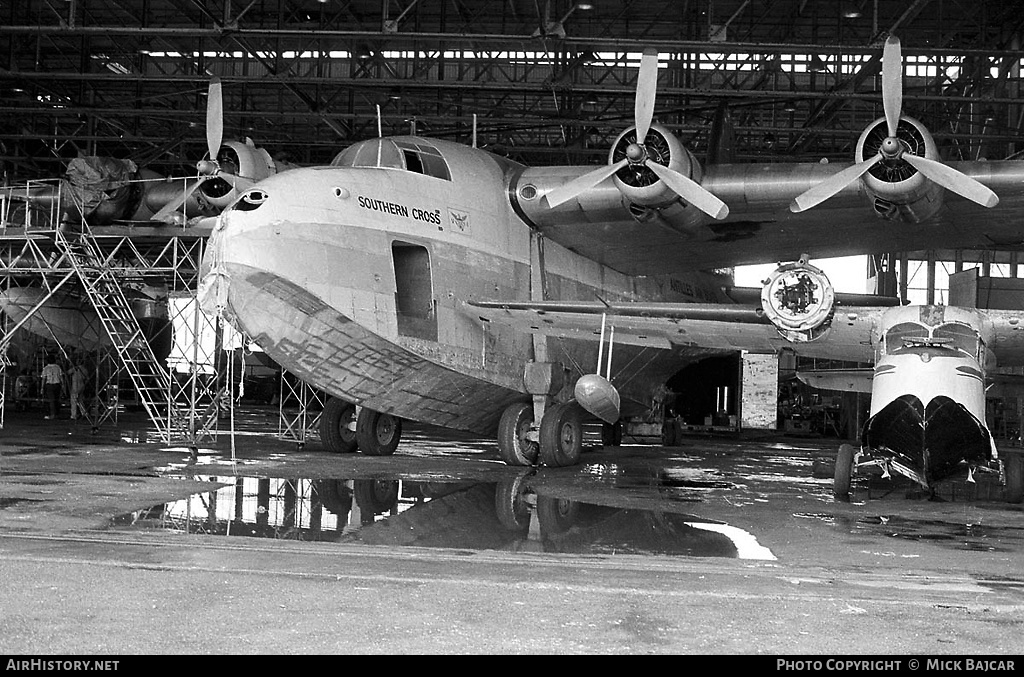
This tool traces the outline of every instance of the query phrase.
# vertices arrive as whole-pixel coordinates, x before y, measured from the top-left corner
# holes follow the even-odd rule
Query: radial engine
[[[780,265],[764,282],[761,295],[762,310],[783,337],[792,342],[800,343],[812,341],[824,335],[829,329],[834,312],[835,300],[834,288],[823,271],[809,264],[805,255],[799,261]]]

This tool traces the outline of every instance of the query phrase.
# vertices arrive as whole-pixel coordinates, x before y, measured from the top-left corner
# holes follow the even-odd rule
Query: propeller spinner
[[[729,214],[727,205],[695,181],[677,171],[655,161],[647,151],[648,135],[651,130],[656,95],[658,58],[656,50],[648,49],[642,54],[638,78],[634,114],[637,139],[627,147],[624,157],[618,161],[582,175],[552,190],[545,196],[549,206],[556,207],[605,181],[626,166],[646,167],[683,199],[716,219],[723,219]]]
[[[904,161],[934,183],[986,207],[994,207],[998,202],[998,196],[983,184],[944,164],[913,153],[905,143],[898,138],[899,123],[902,115],[902,59],[900,41],[894,36],[890,36],[884,45],[882,71],[882,99],[888,137],[883,140],[874,156],[840,171],[816,185],[793,200],[789,209],[797,213],[810,209],[836,194],[860,178],[879,162],[884,160],[890,162]]]

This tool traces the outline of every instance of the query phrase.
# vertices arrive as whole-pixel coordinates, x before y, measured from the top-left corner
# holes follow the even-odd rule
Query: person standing
[[[70,397],[71,419],[76,421],[79,417],[79,412],[82,417],[86,417],[86,410],[84,406],[83,397],[88,375],[86,368],[81,362],[76,361],[73,366],[70,372]]]
[[[44,417],[47,419],[56,419],[58,414],[63,383],[63,370],[57,365],[55,357],[51,355],[47,359],[47,365],[43,368],[41,376],[44,392],[44,396],[49,404],[50,415]]]

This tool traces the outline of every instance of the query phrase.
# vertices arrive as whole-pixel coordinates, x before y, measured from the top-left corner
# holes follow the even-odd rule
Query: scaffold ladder
[[[103,262],[100,249],[87,225],[83,225],[82,233],[69,234],[59,229],[55,230],[55,242],[64,253],[81,282],[96,312],[138,394],[139,399],[161,438],[168,442],[176,438],[187,438],[187,420],[171,397],[170,375],[165,365],[159,363],[136,318],[124,294],[120,281],[112,268]]]

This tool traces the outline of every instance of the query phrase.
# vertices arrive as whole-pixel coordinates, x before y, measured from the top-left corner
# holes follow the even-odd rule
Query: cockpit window
[[[446,180],[452,180],[447,164],[437,149],[425,143],[416,143],[405,141],[396,141],[396,145],[403,152],[408,170]]]
[[[926,340],[929,334],[928,328],[918,323],[909,322],[894,325],[888,331],[885,336],[885,352],[888,354],[898,354],[906,348],[907,339]]]
[[[948,323],[929,328],[919,323],[909,322],[895,325],[889,329],[885,336],[885,352],[892,355],[904,353],[919,348],[928,348],[971,356],[976,359],[980,359],[983,344],[977,331],[963,323]]]
[[[405,168],[403,155],[391,139],[372,139],[354,144],[337,155],[332,162],[332,166],[343,167],[385,167],[403,169]]]
[[[380,139],[372,139],[355,144],[338,154],[330,164],[337,167],[385,167],[401,169],[449,181],[451,177],[448,165],[438,150],[429,144],[404,140]]]
[[[936,340],[948,341],[948,347],[978,359],[981,341],[977,331],[967,325],[958,323],[947,323],[933,328],[932,335]]]

